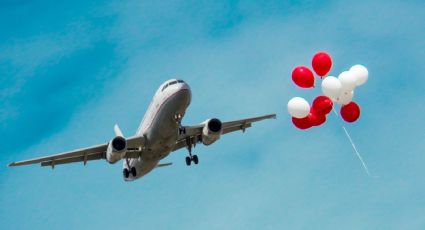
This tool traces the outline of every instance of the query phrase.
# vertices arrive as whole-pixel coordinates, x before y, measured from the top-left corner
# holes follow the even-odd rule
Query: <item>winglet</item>
[[[118,136],[124,137],[124,136],[118,125],[119,124],[115,124],[114,129],[115,135]]]

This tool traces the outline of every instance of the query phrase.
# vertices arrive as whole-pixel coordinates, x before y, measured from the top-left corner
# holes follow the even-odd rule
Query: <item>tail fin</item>
[[[118,125],[119,124],[115,124],[114,129],[115,135],[118,136],[124,137],[124,136]]]

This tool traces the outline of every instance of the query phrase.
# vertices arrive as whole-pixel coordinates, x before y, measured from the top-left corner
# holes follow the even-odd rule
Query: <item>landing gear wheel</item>
[[[130,173],[128,169],[125,168],[123,171],[123,174],[124,178],[128,178]]]
[[[197,155],[193,155],[192,159],[194,163],[194,164],[198,164],[199,162],[198,156]]]
[[[136,177],[137,173],[136,168],[134,167],[131,168],[131,173],[133,177]]]
[[[189,166],[191,165],[191,158],[190,157],[186,157],[185,159],[186,161],[186,165]]]

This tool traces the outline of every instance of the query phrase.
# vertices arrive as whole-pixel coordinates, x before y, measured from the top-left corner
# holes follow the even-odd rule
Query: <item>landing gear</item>
[[[129,158],[126,158],[125,161],[127,165],[127,168],[123,169],[123,174],[125,178],[128,178],[131,172],[131,174],[134,178],[135,177],[137,176],[137,171],[135,167],[131,167],[130,169],[130,162]]]
[[[175,118],[176,122],[180,122],[182,120],[183,116],[184,115],[179,113],[174,115],[174,120]]]
[[[192,161],[194,164],[198,164],[199,162],[198,156],[196,155],[191,156],[193,157],[187,156],[185,159],[186,165],[189,166],[190,166]]]
[[[199,162],[198,156],[197,155],[193,155],[192,160],[195,164],[198,164]]]
[[[179,132],[178,130],[179,134],[179,135],[186,134],[186,130],[185,127],[179,126]]]
[[[131,171],[131,175],[134,177],[136,177],[137,173],[136,168],[134,167],[132,167],[130,173]]]
[[[184,128],[181,124],[181,121],[183,117],[183,114],[175,114],[174,117],[175,122],[177,123],[179,128],[178,129],[178,133],[179,135],[186,134],[186,131],[185,126]]]
[[[189,156],[188,155],[185,159],[187,167],[191,165],[191,162],[194,162],[194,164],[198,164],[199,162],[198,156],[196,155],[192,155],[192,146],[194,146],[194,143],[193,143],[191,138],[190,137],[186,138],[186,145],[188,150]]]
[[[126,168],[124,169],[123,170],[123,174],[124,178],[128,178],[130,174],[129,170]]]
[[[130,174],[134,177],[135,177],[137,176],[137,172],[135,167],[132,167],[129,171],[127,168],[123,169],[123,174],[124,178],[128,179],[127,178],[131,175]]]

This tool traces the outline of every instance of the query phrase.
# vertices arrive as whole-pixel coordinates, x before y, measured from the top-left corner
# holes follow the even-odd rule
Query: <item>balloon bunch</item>
[[[321,84],[321,88],[324,95],[319,96],[314,99],[311,108],[307,101],[300,97],[293,97],[288,103],[288,112],[292,117],[292,121],[295,126],[300,129],[306,129],[324,124],[326,120],[326,116],[332,111],[334,103],[335,102],[341,105],[340,115],[347,122],[354,122],[360,117],[360,108],[357,103],[353,102],[354,90],[357,86],[363,85],[368,80],[368,71],[363,65],[354,65],[347,71],[343,71],[338,77],[328,76],[323,79]],[[302,88],[310,88],[314,87],[315,78],[313,72],[307,66],[297,66],[292,73],[292,79],[295,84]],[[330,55],[325,52],[317,52],[312,59],[312,66],[315,73],[321,78],[325,76],[330,72],[332,65],[332,60]]]

